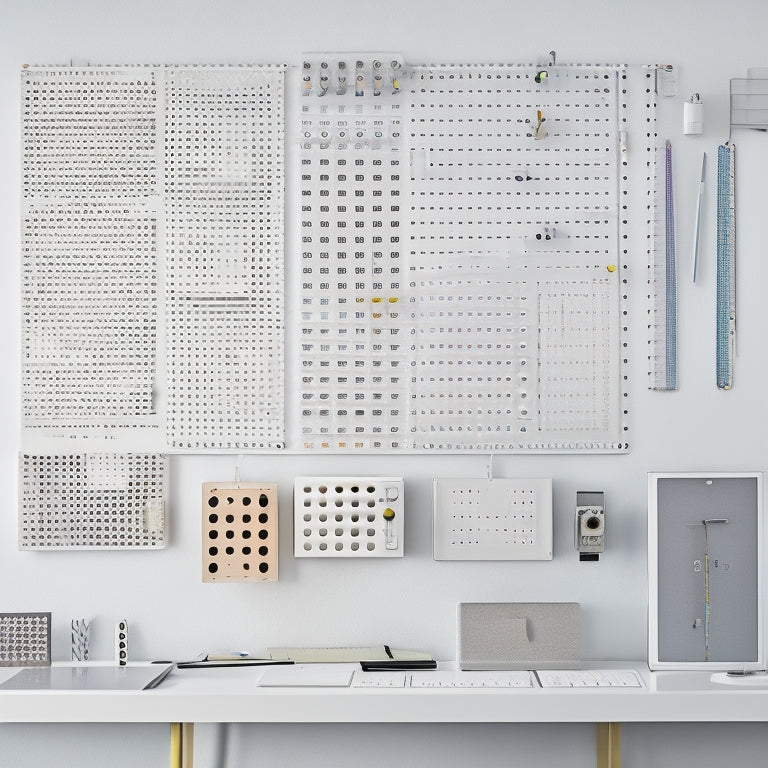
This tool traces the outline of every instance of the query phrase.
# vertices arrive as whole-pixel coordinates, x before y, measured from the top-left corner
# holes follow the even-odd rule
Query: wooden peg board
[[[221,483],[211,482],[202,484],[202,494],[203,582],[257,582],[278,580],[278,516],[277,485],[273,483]]]

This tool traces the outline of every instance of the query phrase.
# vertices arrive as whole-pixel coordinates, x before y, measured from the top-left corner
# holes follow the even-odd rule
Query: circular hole
[[[351,530],[351,536],[356,537],[359,535],[359,530],[358,528],[354,528],[352,529]]]
[[[357,514],[353,514],[350,519],[351,519],[352,522],[355,523],[359,521],[359,515]]]
[[[373,514],[368,514],[367,517],[367,521],[370,522],[374,522],[375,520],[375,515]]]
[[[371,537],[375,536],[375,529],[370,528],[368,529],[367,530],[367,534],[370,538]]]
[[[323,494],[327,493],[327,487],[325,486],[319,486],[318,489],[319,493]]]
[[[260,545],[258,552],[260,556],[264,557],[268,555],[269,551],[268,547],[263,545],[261,547]]]
[[[311,492],[311,488],[307,486],[306,485],[303,489],[304,494],[305,493],[309,493]]]
[[[343,528],[338,528],[336,529],[335,530],[335,535],[338,537],[343,536],[344,532]]]
[[[266,494],[262,493],[259,497],[259,506],[263,508],[268,506],[269,502],[269,500]]]
[[[247,530],[244,530],[242,533],[242,538],[247,539],[248,539],[252,536],[251,531]]]
[[[269,533],[266,529],[260,529],[258,535],[259,539],[264,540],[268,539]]]
[[[214,524],[218,522],[218,515],[214,513],[210,514],[208,519],[211,524]]]
[[[310,507],[311,505],[311,501],[309,500],[305,500],[303,504],[305,508],[306,507]]]
[[[306,522],[307,522],[311,521],[312,517],[310,513],[309,515],[308,513],[303,516],[303,520]]]
[[[371,486],[368,486],[366,490],[367,490],[367,493],[371,494],[375,493],[375,487]]]
[[[226,554],[231,556],[232,555],[234,554],[234,548],[230,546],[227,546],[225,550]]]
[[[304,544],[304,550],[306,551],[310,551],[312,547],[312,545],[308,542]]]
[[[367,502],[367,506],[370,508],[371,508],[375,507],[376,503],[374,500],[371,500]]]
[[[340,551],[343,549],[343,545],[341,542],[337,542],[335,545],[335,547],[336,551]]]
[[[226,538],[229,539],[233,539],[235,534],[234,535],[234,531],[230,530],[227,530],[225,534]]]
[[[359,501],[357,500],[353,500],[349,503],[351,503],[351,506],[355,508],[359,507]]]
[[[326,514],[324,513],[322,514],[320,514],[318,518],[320,522],[326,522],[328,518]]]
[[[208,551],[210,556],[216,556],[218,553],[218,548],[214,546],[211,546]]]
[[[210,573],[216,573],[218,570],[218,565],[215,563],[211,563],[208,565],[208,569]]]
[[[250,514],[244,514],[242,518],[242,523],[247,524],[251,522],[252,518]]]
[[[311,529],[307,528],[305,528],[303,534],[304,532],[304,536],[307,537],[311,536]]]
[[[325,500],[320,500],[317,505],[323,508],[327,506],[327,501]]]
[[[225,519],[228,524],[232,524],[234,521],[234,515],[230,514],[226,515]]]
[[[243,569],[245,570],[249,570],[250,568],[250,564],[246,562],[247,563],[243,563]]]
[[[342,522],[343,520],[343,515],[339,513],[335,515],[335,518],[336,522]]]
[[[359,546],[360,546],[358,542],[352,542],[350,546],[353,551],[355,551],[359,550]]]
[[[242,502],[243,506],[249,506],[251,503],[251,498],[247,496],[243,497]]]
[[[319,548],[322,552],[323,551],[327,550],[327,545],[325,542],[321,542],[319,546]]]
[[[218,536],[218,531],[214,530],[210,530],[208,533],[209,538],[212,539],[216,539]]]
[[[335,487],[335,491],[338,495],[339,494],[343,493],[344,490],[342,486],[337,486]]]
[[[335,506],[338,507],[342,507],[343,505],[343,501],[341,500],[336,500],[335,502]]]
[[[242,554],[246,556],[250,555],[252,551],[250,546],[246,546],[242,548]]]
[[[218,497],[214,496],[213,496],[209,498],[208,503],[210,507],[214,508],[218,505],[219,501]]]
[[[373,542],[369,542],[367,545],[367,549],[368,551],[372,551],[375,549],[375,545]]]
[[[319,529],[319,535],[322,536],[326,536],[327,534],[327,529],[323,528]]]
[[[231,497],[227,497],[227,504],[230,505],[234,503],[234,498],[230,496]]]
[[[359,487],[357,486],[352,486],[350,489],[352,493],[358,493],[359,491]]]
[[[267,572],[269,567],[268,563],[264,562],[263,562],[259,564],[259,570],[262,574]]]
[[[267,513],[261,513],[258,518],[259,523],[264,524],[266,524],[269,518]]]

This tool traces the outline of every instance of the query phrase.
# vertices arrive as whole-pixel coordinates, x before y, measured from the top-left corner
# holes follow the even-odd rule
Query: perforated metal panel
[[[435,560],[549,560],[553,557],[552,484],[551,479],[471,479],[437,478],[433,481],[433,553]]]
[[[51,613],[0,613],[0,667],[19,666],[46,666],[51,664],[50,652],[51,632]]]
[[[273,483],[217,483],[209,482],[202,485],[202,503],[203,581],[220,583],[278,581],[278,512],[277,485]]]
[[[34,455],[24,454],[20,456],[20,498],[18,522],[19,549],[162,548],[165,544],[165,511],[166,461],[164,456],[156,454],[122,454],[75,453],[60,455]]]
[[[343,477],[300,477],[295,479],[294,494],[294,557],[402,557],[404,550],[404,503],[402,478],[380,477],[347,478]]]

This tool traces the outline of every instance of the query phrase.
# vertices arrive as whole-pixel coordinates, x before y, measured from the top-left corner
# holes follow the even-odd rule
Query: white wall
[[[1,283],[0,486],[6,490],[0,524],[0,611],[52,610],[54,658],[67,659],[69,617],[93,616],[92,656],[109,658],[113,621],[125,616],[132,626],[132,655],[137,658],[182,658],[213,647],[260,650],[271,644],[388,643],[430,650],[441,659],[453,657],[457,600],[574,600],[582,603],[585,658],[642,659],[646,654],[645,477],[648,471],[767,470],[763,384],[768,375],[764,330],[768,317],[763,229],[768,136],[741,131],[732,137],[737,146],[739,351],[733,391],[721,393],[714,386],[715,218],[715,146],[728,138],[728,79],[745,76],[747,67],[767,65],[761,34],[768,24],[768,6],[751,0],[680,2],[478,0],[464,5],[444,0],[337,3],[317,1],[99,0],[32,0],[4,4],[0,29],[0,223]],[[633,243],[631,261],[631,453],[619,456],[496,456],[496,476],[553,478],[555,490],[555,560],[537,563],[453,563],[432,561],[430,481],[434,475],[486,476],[488,456],[331,457],[246,456],[241,467],[242,479],[278,481],[281,507],[280,582],[272,584],[223,586],[200,583],[199,482],[233,478],[234,456],[171,458],[170,545],[164,552],[17,552],[16,547],[16,455],[19,448],[19,72],[22,64],[64,64],[72,58],[98,63],[176,63],[299,62],[303,51],[399,50],[408,62],[526,62],[554,49],[562,62],[671,63],[679,67],[679,96],[667,104],[669,136],[675,141],[680,269],[679,392],[659,393],[646,390],[646,308],[644,242]],[[230,767],[258,757],[270,765],[448,765],[461,744],[473,763],[524,765],[546,743],[538,764],[594,765],[590,727],[512,728],[469,726],[462,728],[247,728],[224,729],[198,729],[200,765]],[[402,474],[406,479],[407,556],[399,562],[323,562],[291,558],[291,487],[296,474]],[[165,765],[165,728],[0,727],[0,764],[24,767],[62,753],[84,765]],[[768,738],[761,729],[625,727],[624,752],[628,766],[715,766],[727,751],[701,747],[703,741],[736,749],[745,764],[765,754]],[[609,548],[598,564],[580,564],[571,544],[575,491],[588,487],[606,490]],[[710,159],[698,284],[689,281],[695,191],[702,150]],[[706,103],[704,136],[682,137],[682,100],[697,91]],[[378,738],[408,749],[380,762],[360,751]],[[359,759],[344,763],[336,756],[349,743]],[[291,743],[290,758],[280,756],[283,743]],[[116,737],[126,752],[112,751]]]

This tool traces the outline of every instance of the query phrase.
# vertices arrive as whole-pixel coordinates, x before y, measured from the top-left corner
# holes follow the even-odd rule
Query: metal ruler
[[[735,148],[733,144],[727,143],[718,147],[717,190],[717,287],[716,332],[716,379],[718,388],[727,390],[731,388],[733,375],[733,359],[735,351],[736,310],[735,281]]]
[[[653,204],[652,231],[651,273],[649,277],[650,299],[650,316],[649,388],[656,390],[675,390],[677,386],[677,275],[675,239],[672,160],[672,144],[667,140],[663,148],[657,148],[655,164],[655,188]],[[660,168],[664,168],[664,185],[660,184]]]

